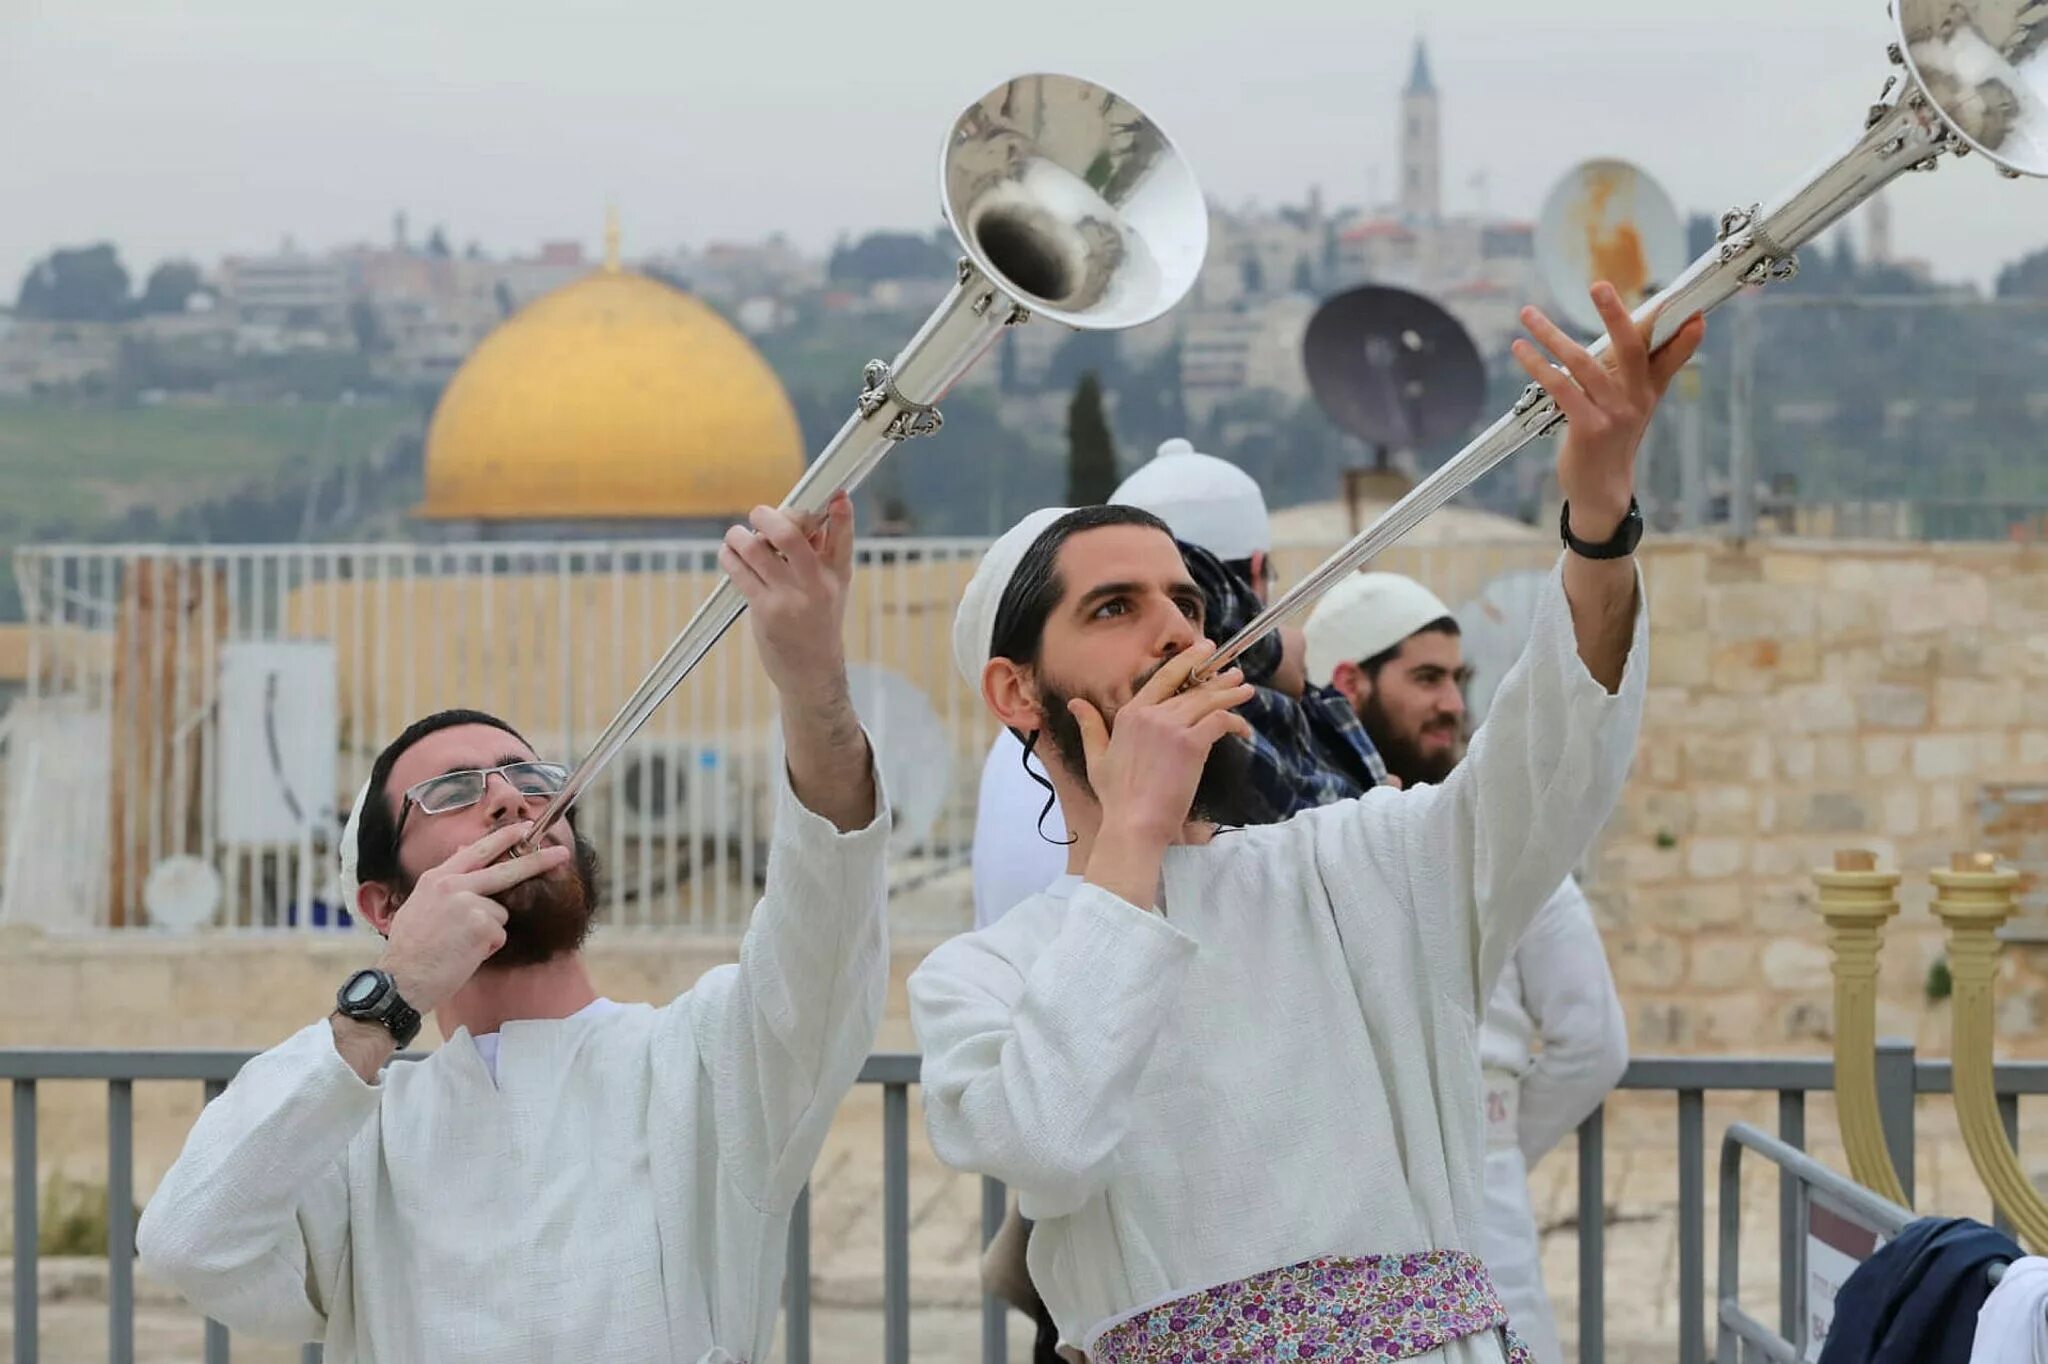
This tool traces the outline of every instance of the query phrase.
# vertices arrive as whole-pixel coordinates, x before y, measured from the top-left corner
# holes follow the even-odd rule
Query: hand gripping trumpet
[[[1908,172],[1935,170],[1942,157],[1980,153],[2008,177],[2048,176],[2048,6],[2020,0],[1895,0],[1896,38],[1888,53],[1896,71],[1866,114],[1864,130],[1844,151],[1770,204],[1736,208],[1722,215],[1717,244],[1635,312],[1639,325],[1655,315],[1652,349],[1663,344],[1692,317],[1709,311],[1748,286],[1790,279],[1797,272],[1796,250],[1893,180]],[[1496,464],[1565,422],[1552,399],[1532,383],[1508,412],[1226,642],[1196,672],[1189,685],[1209,680],[1268,632],[1307,610],[1333,585],[1380,553]],[[1603,356],[1610,343],[1603,337],[1589,350]]]
[[[892,362],[869,361],[854,411],[780,505],[800,517],[816,516],[839,490],[852,491],[899,442],[940,430],[939,401],[1005,331],[1036,314],[1078,330],[1119,330],[1151,321],[1173,307],[1192,286],[1207,249],[1208,213],[1195,178],[1163,130],[1130,102],[1100,85],[1065,75],[1035,74],[1009,80],[967,108],[949,130],[939,164],[942,207],[963,251],[954,288]],[[524,847],[537,842],[743,613],[745,601],[729,579],[722,579],[540,814]]]

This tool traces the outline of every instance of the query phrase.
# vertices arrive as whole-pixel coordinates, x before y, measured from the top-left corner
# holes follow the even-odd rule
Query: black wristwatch
[[[388,1029],[399,1049],[409,1046],[421,1029],[422,1015],[401,997],[391,976],[382,970],[371,968],[355,972],[337,992],[337,1009],[343,1016],[360,1021],[376,1023]]]
[[[1578,539],[1571,531],[1569,520],[1569,501],[1564,502],[1560,517],[1560,533],[1564,546],[1572,552],[1589,559],[1604,560],[1626,557],[1635,551],[1643,533],[1644,525],[1636,499],[1632,496],[1627,512],[1613,536],[1604,542],[1590,543]]]

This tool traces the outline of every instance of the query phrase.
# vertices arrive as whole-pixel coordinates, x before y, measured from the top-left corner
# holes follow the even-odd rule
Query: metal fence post
[[[133,1081],[118,1079],[108,1081],[107,1225],[109,1344],[110,1364],[133,1364],[134,1344],[133,1270],[134,1266],[133,1143]]]
[[[982,1364],[1007,1364],[1007,1303],[984,1291],[982,1299]],[[1000,1181],[984,1175],[981,1180],[981,1243],[985,1250],[999,1232],[1007,1213],[1007,1191]]]
[[[1887,1146],[1903,1192],[1910,1203],[1914,1198],[1915,1181],[1914,1177],[1915,1055],[1913,1044],[1902,1039],[1888,1038],[1877,1042],[1875,1063],[1879,1110]]]
[[[36,1083],[33,1079],[16,1079],[13,1084],[13,1122],[12,1133],[14,1218],[14,1358],[17,1364],[36,1364],[38,1357],[38,1199]]]
[[[806,1183],[793,1206],[787,1248],[786,1286],[785,1358],[788,1364],[810,1364],[812,1338],[811,1318],[810,1223],[810,1185]]]
[[[884,1339],[886,1364],[909,1364],[910,1293],[909,1283],[908,1096],[907,1084],[889,1083],[884,1089]]]
[[[1678,1092],[1679,1274],[1679,1359],[1682,1364],[1705,1364],[1704,1173],[1704,1094],[1699,1089],[1685,1089]]]
[[[1580,1364],[1604,1364],[1604,1108],[1596,1109],[1578,1128],[1578,1319]]]
[[[1802,1286],[1793,1270],[1797,1264],[1803,1239],[1801,1193],[1798,1181],[1789,1168],[1781,1167],[1779,1173],[1780,1195],[1780,1332],[1786,1339],[1797,1341],[1800,1337]],[[1805,1093],[1797,1090],[1779,1092],[1779,1138],[1790,1147],[1803,1150],[1805,1135]],[[1725,1215],[1722,1221],[1723,1228],[1729,1225]]]

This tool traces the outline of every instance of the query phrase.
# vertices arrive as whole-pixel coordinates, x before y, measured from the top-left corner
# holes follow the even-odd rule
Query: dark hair
[[[1408,639],[1427,633],[1440,633],[1455,637],[1461,634],[1457,621],[1452,616],[1443,616],[1423,626],[1392,646],[1362,661],[1359,665],[1371,681],[1376,682],[1381,669],[1399,656]]]
[[[359,883],[394,882],[400,879],[396,842],[396,816],[385,796],[385,788],[397,759],[423,738],[441,730],[462,725],[483,725],[496,728],[525,744],[525,738],[506,721],[487,713],[470,709],[449,709],[435,712],[412,723],[379,753],[370,772],[369,789],[358,830],[356,875]]]
[[[1034,665],[1038,662],[1045,625],[1066,590],[1057,572],[1058,551],[1072,535],[1109,526],[1137,526],[1155,529],[1171,538],[1173,533],[1163,520],[1143,509],[1121,505],[1097,505],[1066,512],[1045,529],[1021,557],[999,600],[992,634],[991,658],[1004,658],[1018,664]],[[1046,838],[1042,825],[1058,799],[1052,785],[1029,766],[1041,733],[1027,734],[1011,730],[1024,748],[1019,760],[1029,778],[1048,792],[1038,820],[1040,838]],[[1062,847],[1075,841],[1071,835]]]
[[[1171,537],[1172,532],[1163,520],[1141,508],[1119,505],[1097,505],[1073,510],[1056,519],[1025,551],[1000,598],[992,632],[990,656],[1028,665],[1037,663],[1045,625],[1065,590],[1057,572],[1057,556],[1066,541],[1081,532],[1112,526],[1139,526],[1154,529]]]

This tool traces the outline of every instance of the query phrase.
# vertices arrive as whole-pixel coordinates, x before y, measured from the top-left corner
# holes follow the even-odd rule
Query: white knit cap
[[[1110,497],[1111,504],[1132,506],[1151,512],[1165,522],[1177,539],[1201,547],[1225,562],[1245,560],[1272,547],[1268,511],[1257,482],[1240,468],[1220,458],[1195,452],[1189,441],[1175,437],[1160,444],[1155,458],[1128,477]]]
[[[981,693],[982,673],[991,656],[997,614],[1004,594],[1026,553],[1053,523],[1072,509],[1058,507],[1035,510],[993,543],[979,563],[964,592],[953,624],[952,645],[957,670],[975,696]]]
[[[1330,589],[1318,602],[1305,624],[1307,677],[1311,684],[1327,686],[1341,663],[1363,661],[1397,645],[1426,626],[1452,613],[1436,595],[1417,581],[1396,573],[1371,572],[1351,575]]]
[[[371,792],[367,780],[356,798],[339,840],[338,857],[339,865],[335,888],[338,906],[347,912],[355,922],[368,924],[358,907],[357,895],[360,885],[358,874],[360,829],[364,809]]]

